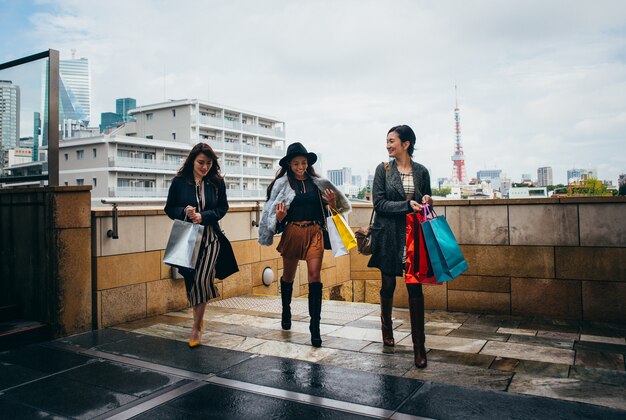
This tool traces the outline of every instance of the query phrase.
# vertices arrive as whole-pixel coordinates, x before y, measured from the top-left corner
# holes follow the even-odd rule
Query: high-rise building
[[[351,180],[352,185],[360,188],[362,185],[362,179],[361,175],[352,175]]]
[[[62,135],[61,138],[66,138],[71,137],[73,132],[80,129],[88,127],[91,117],[91,79],[88,59],[84,58],[77,59],[59,60],[59,73],[60,77],[59,86],[59,122]],[[47,84],[48,65],[47,60],[43,70],[42,79],[42,113],[44,117],[42,143],[43,147],[47,145],[47,99],[48,83]]]
[[[33,161],[39,160],[39,144],[41,132],[41,116],[40,112],[34,112],[33,119]]]
[[[5,155],[10,149],[14,149],[18,146],[18,142],[20,137],[20,88],[11,81],[5,80],[0,80],[0,170],[3,170],[5,161],[8,161]]]
[[[328,170],[327,175],[328,179],[336,186],[351,185],[352,179],[351,168],[345,167],[341,169]]]
[[[620,174],[618,178],[618,186],[620,187],[625,184],[626,184],[626,174]]]
[[[477,172],[477,178],[479,182],[489,181],[492,190],[501,190],[501,182],[500,178],[501,176],[502,170],[498,169],[493,169],[491,170],[481,170]]]
[[[553,185],[553,179],[552,168],[550,167],[540,167],[537,171],[538,186],[541,187],[545,187],[549,185]]]
[[[136,99],[132,98],[117,98],[116,101],[116,113],[122,117],[122,121],[134,120],[133,116],[129,115],[129,111],[136,108]]]
[[[129,111],[136,108],[136,100],[133,98],[120,98],[116,100],[116,112],[105,112],[101,114],[100,132],[102,133],[109,129],[114,128],[127,121],[134,121],[136,117],[129,115]]]
[[[573,168],[567,171],[567,184],[576,183],[586,180],[586,179],[595,178],[597,179],[597,172],[595,168]]]

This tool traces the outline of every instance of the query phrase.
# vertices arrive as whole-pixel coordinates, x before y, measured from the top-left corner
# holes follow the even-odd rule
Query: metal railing
[[[263,127],[258,125],[244,124],[238,121],[234,121],[219,117],[207,116],[199,115],[199,123],[205,125],[242,131],[261,135],[281,138],[285,139],[285,134],[283,130],[279,128],[271,128]]]
[[[167,197],[168,193],[168,188],[160,188],[138,187],[109,187],[109,196],[112,197]]]
[[[109,167],[139,168],[144,169],[153,169],[173,171],[177,171],[181,167],[183,162],[179,162],[166,160],[146,159],[131,158],[125,157],[109,157]]]

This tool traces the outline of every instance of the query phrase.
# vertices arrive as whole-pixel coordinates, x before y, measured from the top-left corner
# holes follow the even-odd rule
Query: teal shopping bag
[[[427,250],[437,283],[447,282],[457,277],[468,269],[468,265],[454,236],[444,216],[437,216],[427,208],[427,211],[436,216],[422,223],[422,229]]]

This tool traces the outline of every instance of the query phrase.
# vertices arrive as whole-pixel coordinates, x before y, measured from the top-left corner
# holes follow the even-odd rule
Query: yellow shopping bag
[[[331,211],[333,221],[344,245],[346,250],[349,250],[356,247],[357,243],[356,238],[352,230],[348,225],[342,215],[333,208],[329,206]]]

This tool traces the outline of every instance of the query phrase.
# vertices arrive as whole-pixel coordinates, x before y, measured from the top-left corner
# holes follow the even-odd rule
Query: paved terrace
[[[280,330],[280,300],[274,297],[243,296],[210,303],[205,316],[204,346],[190,351],[186,344],[191,328],[191,310],[183,310],[40,344],[0,353],[0,418],[136,418],[157,419],[182,418],[258,419],[267,418],[438,418],[626,419],[625,325],[437,311],[426,311],[429,366],[423,371],[413,367],[407,310],[394,310],[396,349],[385,349],[380,343],[378,305],[325,301],[322,314],[323,347],[317,350],[309,345],[307,300],[293,300],[294,323],[290,332]]]

